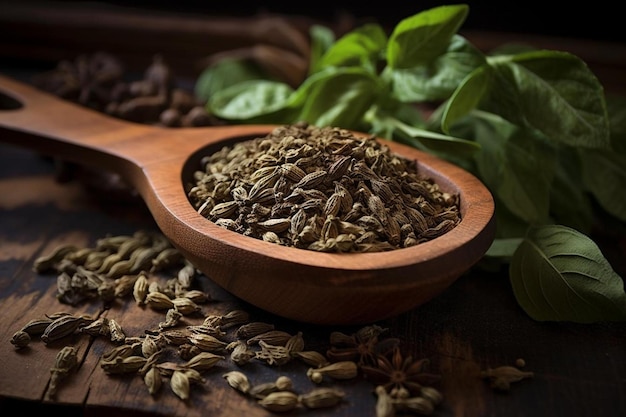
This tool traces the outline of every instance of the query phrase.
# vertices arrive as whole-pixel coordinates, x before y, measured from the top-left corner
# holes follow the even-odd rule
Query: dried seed
[[[138,279],[139,275],[133,274],[131,275],[122,275],[115,279],[115,296],[121,298],[122,298],[131,293],[134,289],[135,284]],[[115,271],[117,266],[122,263],[118,263],[111,271]]]
[[[144,305],[148,291],[149,284],[147,276],[143,273],[140,273],[134,283],[133,292],[133,296],[135,300],[137,305]]]
[[[108,324],[110,335],[110,340],[114,343],[124,343],[126,336],[122,328],[117,321],[113,319],[109,319]]]
[[[290,218],[275,218],[264,221],[256,223],[256,227],[260,230],[266,232],[282,233],[290,228],[291,222]]]
[[[328,359],[322,354],[316,351],[300,351],[296,352],[293,352],[292,355],[293,356],[300,359],[306,364],[317,368],[325,366],[329,363]]]
[[[207,370],[211,368],[220,361],[225,359],[225,356],[218,355],[208,352],[200,352],[183,365],[185,368],[194,369],[197,371],[203,371]]]
[[[231,371],[224,374],[223,375],[229,385],[233,388],[245,394],[250,391],[251,385],[246,375],[239,371]]]
[[[110,336],[109,318],[102,317],[95,320],[91,323],[85,326],[80,326],[78,330],[82,333],[88,334],[95,337],[102,336]]]
[[[314,373],[319,373],[323,375],[326,375],[333,379],[338,379],[342,380],[347,379],[351,379],[355,378],[358,374],[358,367],[356,363],[352,361],[342,361],[338,362],[332,363],[320,368],[311,368],[307,371],[307,375]]]
[[[272,412],[286,412],[294,410],[298,406],[299,402],[298,395],[290,391],[279,391],[270,393],[266,396],[257,402],[264,408]]]
[[[151,272],[157,272],[168,268],[178,264],[184,260],[183,256],[177,249],[172,247],[168,247],[160,252],[152,261]]]
[[[274,330],[274,325],[269,323],[261,322],[252,322],[243,325],[239,327],[235,333],[235,336],[239,339],[248,339],[269,331]]]
[[[209,214],[210,218],[215,219],[231,218],[238,212],[239,204],[237,201],[226,201],[228,202],[219,203],[215,205]]]
[[[299,332],[295,335],[294,335],[286,342],[285,347],[293,356],[293,353],[303,351],[305,346],[305,343],[303,337],[302,332]]]
[[[110,362],[114,361],[118,358],[125,358],[141,353],[141,343],[134,343],[132,344],[127,344],[119,346],[114,348],[102,355],[101,360],[105,362]]]
[[[207,351],[211,352],[220,351],[226,348],[226,346],[229,344],[220,340],[213,336],[205,334],[198,334],[196,333],[189,336],[189,342],[196,346],[203,351]]]
[[[168,296],[161,292],[149,292],[146,296],[145,303],[150,307],[156,310],[167,310],[175,307],[174,303]]]
[[[27,333],[31,336],[40,336],[45,330],[48,325],[52,323],[53,320],[49,318],[45,318],[41,319],[35,319],[31,320],[25,325],[20,330]]]
[[[293,163],[285,163],[280,166],[280,174],[292,182],[297,183],[305,177],[306,173],[302,168]]]
[[[426,386],[420,388],[420,395],[421,396],[429,400],[432,404],[436,405],[440,404],[443,400],[443,396],[441,392],[435,388]]]
[[[65,346],[57,353],[54,366],[50,370],[51,374],[51,378],[47,393],[49,397],[55,397],[59,383],[68,376],[70,372],[74,371],[78,365],[77,350],[74,346]]]
[[[327,172],[323,170],[317,170],[319,171],[314,171],[304,176],[299,180],[295,186],[295,188],[306,189],[312,189],[316,187],[322,183],[327,177]]]
[[[268,344],[263,339],[258,342],[261,348],[261,352],[256,352],[255,358],[264,361],[269,365],[274,365],[278,366],[283,365],[287,363],[291,360],[291,356],[289,351],[286,347],[282,346],[276,346]]]
[[[375,409],[376,413],[376,417],[394,417],[396,414],[394,403],[392,397],[387,393],[386,389],[382,386],[378,386],[374,389],[377,396],[376,408]]]
[[[277,330],[271,330],[266,332],[259,334],[247,340],[247,345],[253,345],[259,343],[261,340],[267,344],[277,346],[283,346],[291,339],[292,335],[288,332]]]
[[[154,364],[144,375],[144,382],[147,387],[150,394],[154,396],[159,392],[162,386],[162,377],[157,367]]]
[[[409,412],[421,415],[431,415],[434,411],[434,405],[429,399],[422,397],[408,397],[410,398],[395,399],[394,403],[396,410],[403,411],[409,411]]]
[[[20,330],[13,334],[13,335],[10,341],[17,349],[20,349],[25,347],[29,344],[31,340],[31,336],[27,332]]]
[[[59,262],[67,255],[77,250],[76,246],[70,244],[66,245],[62,245],[58,246],[50,253],[44,256],[36,258],[33,264],[33,270],[38,273],[42,273],[54,268],[54,265]]]
[[[190,299],[185,297],[177,297],[172,300],[173,305],[175,310],[179,312],[184,315],[188,315],[199,312],[201,311],[201,307],[194,302]]]
[[[265,397],[269,394],[273,392],[281,391],[277,386],[275,382],[268,382],[266,383],[258,384],[251,387],[248,393],[250,396],[257,399],[261,399]]]
[[[95,270],[96,273],[107,274],[114,265],[123,260],[123,258],[116,252],[106,256],[102,261],[100,266]]]
[[[101,360],[100,365],[104,372],[108,374],[117,374],[134,373],[139,371],[146,363],[147,359],[142,356],[129,356],[127,357],[116,357],[111,360]]]
[[[345,392],[333,388],[324,387],[320,388],[317,388],[300,396],[298,401],[306,407],[311,409],[326,408],[335,406],[341,402],[345,396]]]
[[[251,359],[255,358],[256,354],[254,350],[250,349],[248,345],[244,342],[238,339],[237,341],[229,343],[226,348],[227,350],[231,350],[230,358],[236,365],[242,366],[250,362]]]
[[[158,351],[159,351],[159,348],[154,337],[147,335],[143,340],[141,346],[141,350],[142,354],[145,358],[149,358],[150,357]]]
[[[178,397],[184,401],[189,399],[190,391],[190,382],[189,378],[185,372],[179,370],[175,370],[172,374],[170,378],[170,386],[172,390]]]
[[[41,336],[42,341],[47,344],[72,334],[77,331],[80,326],[86,323],[90,323],[94,320],[84,316],[65,315],[56,319],[48,325]]]

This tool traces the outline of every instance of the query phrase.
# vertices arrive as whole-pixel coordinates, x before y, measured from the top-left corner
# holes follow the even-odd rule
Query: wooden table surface
[[[190,401],[181,401],[167,386],[153,398],[139,376],[109,376],[100,368],[100,356],[113,347],[111,341],[77,335],[50,345],[34,339],[27,348],[18,350],[8,341],[28,320],[63,311],[79,314],[103,314],[120,322],[128,336],[143,336],[144,330],[155,328],[164,314],[137,306],[131,297],[103,312],[98,301],[70,307],[58,301],[56,275],[35,273],[33,261],[62,244],[88,247],[104,236],[131,234],[139,230],[158,230],[143,202],[128,192],[106,189],[73,175],[68,181],[54,161],[27,150],[0,143],[0,339],[0,413],[7,416],[9,410],[40,412],[61,411],[67,416],[97,416],[113,412],[117,415],[175,416],[265,416],[274,415],[228,386],[222,374],[239,368],[227,359],[205,374],[205,383],[192,387]],[[477,417],[498,416],[568,417],[573,416],[614,417],[626,415],[626,325],[622,323],[577,324],[536,322],[526,315],[516,302],[505,270],[494,272],[476,266],[436,299],[408,313],[376,324],[386,329],[384,337],[398,338],[404,354],[431,360],[429,371],[442,377],[435,385],[445,397],[432,415]],[[327,351],[330,333],[337,330],[350,335],[359,328],[314,326],[274,317],[230,296],[202,275],[194,283],[214,299],[202,307],[202,315],[185,318],[191,324],[202,322],[202,317],[241,308],[250,314],[250,321],[272,322],[278,330],[303,334],[307,350]],[[299,409],[287,415],[374,416],[376,401],[373,384],[360,377],[346,381],[325,381],[324,385],[339,388],[347,394],[339,406],[320,410]],[[280,375],[291,376],[297,391],[306,392],[316,386],[305,376],[308,366],[296,360],[281,366],[270,366],[255,360],[242,368],[254,383],[270,382]],[[76,373],[63,382],[54,401],[46,398],[51,369],[58,351],[67,343],[79,348],[80,365]],[[480,374],[485,369],[514,364],[520,358],[525,361],[524,371],[533,372],[533,377],[512,384],[508,392],[495,391]],[[598,242],[620,276],[626,276],[626,242],[598,236]],[[624,91],[622,58],[604,65],[593,57],[603,82],[614,90]],[[474,38],[487,46],[495,38],[473,33]],[[583,45],[583,49],[608,57],[606,53]]]

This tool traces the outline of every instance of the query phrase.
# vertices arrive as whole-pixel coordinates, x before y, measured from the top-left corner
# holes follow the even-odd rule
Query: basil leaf
[[[409,68],[427,64],[446,50],[451,39],[456,33],[465,20],[470,8],[465,4],[435,7],[419,13],[401,21],[396,25],[388,41],[386,53],[387,65],[393,68]]]
[[[494,240],[489,248],[485,254],[485,255],[489,257],[506,258],[511,258],[523,240],[523,238],[499,238]]]
[[[584,233],[590,232],[593,224],[594,215],[590,197],[583,183],[582,172],[583,170],[582,163],[575,149],[571,148],[560,148],[553,181],[550,192],[550,211],[554,218],[556,223],[571,227]]]
[[[495,213],[496,217],[496,239],[521,239],[525,236],[529,226],[529,223],[523,220],[518,216],[511,212],[502,202],[497,195],[493,195],[497,208]]]
[[[450,98],[445,104],[441,120],[441,128],[443,132],[449,133],[453,123],[467,115],[474,110],[488,93],[491,86],[492,71],[490,66],[484,65],[477,68],[464,79],[459,85]]]
[[[411,68],[401,69],[387,67],[381,76],[387,80],[392,87],[392,93],[395,98],[403,102],[418,102],[443,100],[449,98],[464,78],[475,69],[485,63],[484,55],[460,35],[455,35],[445,52],[428,65]]]
[[[387,42],[387,36],[381,26],[374,23],[370,23],[355,29],[343,36],[330,46],[326,52],[312,68],[312,72],[317,72],[327,67],[334,66],[359,66],[367,69],[375,74],[377,61]]]
[[[540,321],[568,321],[580,323],[589,323],[601,321],[626,321],[626,295],[623,281],[604,257],[596,244],[584,234],[568,227],[556,225],[532,227],[514,254],[510,266],[510,281],[516,298],[519,304],[531,318]]]
[[[480,144],[474,141],[448,135],[442,134],[424,129],[418,128],[401,123],[396,123],[396,132],[405,139],[403,141],[417,148],[425,149],[436,153],[445,153],[451,156],[468,158],[481,149]]]
[[[621,220],[626,222],[626,199],[624,195],[626,188],[626,154],[600,150],[586,150],[579,152],[583,162],[583,180],[586,187],[593,195],[604,210]]]
[[[611,96],[607,96],[607,111],[608,111],[611,136],[611,144],[613,149],[617,152],[622,154],[626,154],[626,97],[609,95]]]
[[[608,149],[610,145],[609,125],[604,91],[598,80],[583,61],[570,53],[540,50],[522,53],[517,55],[488,58],[489,64],[494,70],[494,76],[491,80],[492,84],[489,89],[489,97],[481,101],[481,108],[496,113],[515,124],[531,127],[540,131],[550,140],[571,146],[590,148]]]
[[[293,99],[298,102],[302,102],[297,120],[304,120],[311,124],[321,126],[338,126],[348,129],[359,130],[360,125],[363,115],[375,100],[380,89],[377,77],[367,71],[360,68],[330,68],[321,73],[317,73],[315,78],[310,76],[309,81],[299,88]]]
[[[218,117],[243,123],[254,123],[258,122],[271,123],[279,123],[286,118],[284,114],[289,108],[294,90],[286,84],[278,82],[261,80],[250,80],[233,85],[214,94],[207,103],[207,110]]]
[[[556,156],[554,149],[543,141],[536,138],[527,130],[521,129],[496,116],[480,113],[481,117],[476,119],[476,126],[475,139],[481,146],[481,152],[475,154],[476,164],[480,177],[490,189],[512,213],[529,223],[543,223],[548,219],[550,200],[550,189],[555,170]]]
[[[208,101],[212,95],[235,84],[245,81],[255,79],[260,80],[268,77],[260,68],[249,61],[237,59],[224,59],[212,65],[204,70],[199,76],[194,86],[195,95],[203,101]]]
[[[335,35],[332,29],[322,25],[313,24],[309,30],[310,41],[311,45],[311,50],[309,58],[309,74],[315,71],[311,70],[317,67],[321,58],[332,45],[335,41]]]

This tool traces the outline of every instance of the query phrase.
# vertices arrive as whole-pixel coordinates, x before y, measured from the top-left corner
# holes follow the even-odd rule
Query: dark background
[[[462,2],[408,1],[389,0],[364,2],[335,1],[329,2],[308,1],[244,2],[205,0],[163,0],[142,1],[106,1],[100,2],[119,6],[141,8],[174,13],[194,13],[210,15],[253,16],[262,12],[301,15],[328,20],[333,20],[345,12],[359,19],[374,19],[384,25],[392,27],[402,19],[424,10],[437,6],[463,3],[469,5],[469,14],[461,29],[512,32],[619,42],[626,41],[626,26],[618,2],[610,2],[603,0],[591,2],[509,1]]]

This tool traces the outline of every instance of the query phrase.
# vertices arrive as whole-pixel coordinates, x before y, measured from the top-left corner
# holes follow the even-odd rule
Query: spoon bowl
[[[217,126],[197,128],[164,128],[133,123],[113,118],[69,102],[0,74],[0,140],[81,164],[113,172],[119,175],[139,192],[161,231],[182,254],[211,280],[240,299],[269,312],[292,320],[325,325],[367,324],[394,316],[421,305],[441,293],[483,256],[493,241],[495,231],[494,202],[490,192],[476,177],[457,166],[429,154],[401,144],[380,139],[397,155],[416,161],[420,173],[434,180],[443,191],[459,195],[462,220],[454,229],[437,238],[412,247],[383,252],[365,253],[325,253],[274,244],[240,234],[220,227],[198,213],[187,197],[186,184],[191,183],[193,171],[200,169],[199,159],[233,143],[267,135],[277,126],[266,125]]]

